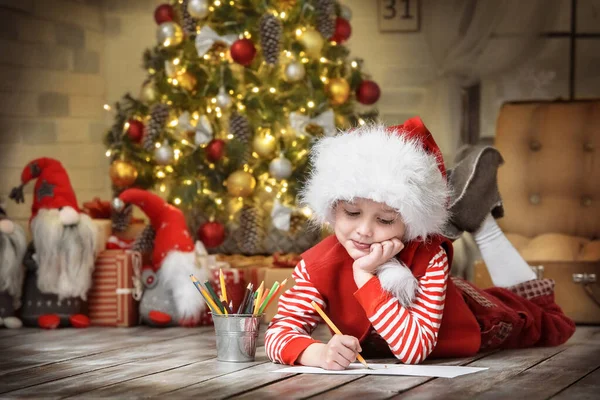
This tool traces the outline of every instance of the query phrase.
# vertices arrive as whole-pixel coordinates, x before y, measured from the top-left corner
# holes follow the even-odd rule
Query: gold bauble
[[[111,165],[109,171],[109,175],[112,182],[115,187],[120,188],[125,188],[130,186],[134,183],[138,176],[138,172],[136,168],[131,164],[123,160],[115,160]]]
[[[331,78],[327,87],[328,95],[333,105],[340,105],[344,103],[348,100],[350,93],[350,85],[345,79],[341,78]]]
[[[146,104],[154,103],[157,99],[158,95],[153,82],[152,80],[148,80],[148,81],[144,83],[140,91],[140,93],[139,97],[142,102]]]
[[[253,142],[253,149],[260,157],[265,158],[269,158],[273,156],[277,146],[277,142],[275,137],[271,134],[270,130],[266,129],[263,133],[259,133],[254,137]]]
[[[178,84],[179,86],[188,91],[192,91],[196,88],[197,82],[197,80],[195,76],[188,72],[184,72],[182,73],[177,75],[176,80],[177,78]]]
[[[226,184],[228,193],[233,196],[240,197],[246,197],[250,196],[253,192],[256,186],[256,180],[252,174],[246,171],[238,170],[231,174],[227,179]]]
[[[307,28],[300,36],[298,39],[303,46],[308,56],[312,58],[319,58],[324,44],[324,40],[322,36],[319,32],[312,28]]]

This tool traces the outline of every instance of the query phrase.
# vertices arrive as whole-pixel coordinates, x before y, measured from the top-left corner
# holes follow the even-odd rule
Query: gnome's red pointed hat
[[[157,195],[144,190],[132,188],[124,191],[118,197],[126,203],[136,204],[147,215],[154,230],[156,232],[152,257],[155,271],[159,269],[164,259],[170,251],[191,252],[194,250],[194,243],[192,238],[189,233],[184,216],[181,210],[169,204],[163,199]]]
[[[379,125],[365,125],[344,133],[320,139],[311,150],[312,173],[302,194],[302,200],[313,210],[315,219],[320,222],[333,222],[333,208],[337,201],[344,200],[350,201],[356,198],[365,198],[384,203],[398,211],[406,226],[406,239],[424,238],[433,234],[440,234],[448,216],[447,203],[449,194],[442,154],[433,137],[420,118],[415,117],[398,126],[386,127]]]
[[[72,207],[75,211],[80,212],[75,194],[68,175],[61,163],[57,160],[50,158],[39,158],[28,163],[23,170],[21,176],[22,187],[32,180],[37,179],[35,184],[31,220],[35,218],[40,209],[59,209],[65,207]]]

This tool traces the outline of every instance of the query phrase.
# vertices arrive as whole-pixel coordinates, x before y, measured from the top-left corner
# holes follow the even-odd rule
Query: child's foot
[[[495,218],[501,218],[504,213],[502,201],[497,184],[497,169],[505,162],[498,150],[490,146],[477,145],[468,147],[459,152],[456,166],[448,174],[448,179],[452,194],[449,210],[451,215],[449,220],[444,229],[445,236],[455,240],[465,231],[474,232],[479,228],[490,211]]]

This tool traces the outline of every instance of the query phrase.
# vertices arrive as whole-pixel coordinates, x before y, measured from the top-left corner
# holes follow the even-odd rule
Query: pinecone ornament
[[[148,151],[152,151],[155,147],[155,143],[160,135],[164,127],[169,114],[169,107],[165,104],[160,103],[154,105],[151,110],[151,118],[149,123],[147,132],[143,140],[143,145],[144,149]]]
[[[316,5],[317,25],[317,29],[325,39],[329,39],[334,35],[335,31],[335,5],[333,0],[317,0]]]
[[[251,156],[251,148],[250,144],[252,137],[252,133],[250,124],[246,117],[235,112],[231,114],[229,122],[229,130],[232,135],[242,143],[245,145],[244,149],[244,153],[242,159],[242,163],[249,163]]]
[[[249,205],[244,205],[240,215],[240,226],[236,232],[236,241],[243,254],[248,255],[258,254],[262,252],[262,244],[265,234],[265,232],[262,215],[262,209]]]
[[[154,247],[154,241],[156,233],[152,226],[148,224],[144,229],[140,235],[136,239],[132,247],[132,250],[142,253],[142,254],[151,252]]]
[[[260,36],[263,56],[267,64],[273,65],[277,64],[279,57],[281,45],[282,32],[283,30],[280,20],[272,14],[264,14],[260,21]]]
[[[117,232],[124,232],[129,226],[131,221],[133,208],[132,204],[128,204],[120,211],[113,211],[111,215],[112,229]]]
[[[196,33],[196,20],[192,17],[188,11],[188,4],[189,0],[183,0],[182,6],[182,26],[184,33],[188,36]]]

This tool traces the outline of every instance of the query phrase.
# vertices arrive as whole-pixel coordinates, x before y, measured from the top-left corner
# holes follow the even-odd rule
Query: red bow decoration
[[[83,203],[83,212],[90,216],[93,219],[111,219],[111,206],[109,201],[102,201],[99,197],[95,197],[93,200]]]

